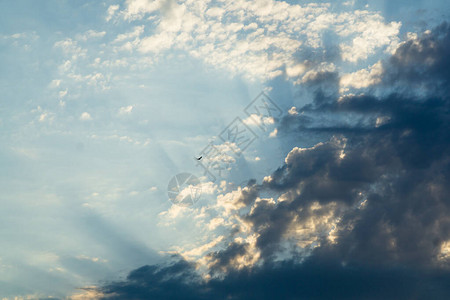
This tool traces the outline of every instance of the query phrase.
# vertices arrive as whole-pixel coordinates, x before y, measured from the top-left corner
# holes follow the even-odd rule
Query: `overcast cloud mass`
[[[450,5],[445,1],[316,1],[165,1],[129,0],[92,3],[85,1],[5,2],[0,5],[1,100],[0,105],[1,222],[0,235],[0,296],[4,299],[423,299],[450,299],[450,56]],[[167,185],[176,173],[193,173],[201,183],[201,197],[191,205],[176,205],[168,200]],[[249,143],[230,139],[230,130],[237,124],[246,130]],[[267,98],[272,110],[251,105]]]

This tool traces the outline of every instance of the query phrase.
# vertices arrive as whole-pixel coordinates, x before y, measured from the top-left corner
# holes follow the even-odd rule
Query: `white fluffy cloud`
[[[381,81],[381,77],[383,73],[383,67],[381,61],[380,61],[366,69],[362,69],[355,72],[343,75],[340,80],[340,85],[342,90],[344,91],[350,87],[356,88],[356,89],[368,87],[368,86],[379,83]]]
[[[60,88],[72,92],[78,88],[109,89],[120,76],[116,70],[147,70],[166,58],[189,56],[234,76],[243,76],[248,79],[264,81],[282,75],[291,78],[298,84],[314,79],[322,71],[340,71],[342,66],[351,65],[345,70],[354,69],[354,63],[380,53],[394,51],[399,44],[398,34],[400,22],[386,22],[379,13],[361,10],[335,13],[329,4],[312,4],[298,5],[280,1],[243,1],[237,0],[209,2],[188,0],[178,1],[127,0],[124,5],[112,5],[107,8],[106,20],[114,19],[114,24],[123,23],[119,32],[114,35],[101,30],[89,30],[72,38],[66,38],[53,44],[65,55],[60,63],[58,80],[62,83]],[[343,65],[338,61],[330,62],[325,61],[319,62],[299,57],[299,52],[310,49],[316,53],[325,53],[324,35],[334,31],[334,43],[340,47]],[[346,74],[341,82],[343,92],[350,87],[363,88],[376,82],[380,69],[377,64],[368,69]]]
[[[334,31],[340,39],[343,61],[355,62],[367,58],[381,49],[390,49],[398,44],[398,35],[400,24],[396,22],[386,23],[379,13],[359,10],[342,13],[331,12],[329,4],[309,4],[302,6],[279,1],[241,1],[237,0],[209,2],[187,0],[179,2],[138,0],[128,0],[124,9],[120,14],[124,20],[140,20],[153,29],[143,36],[143,31],[133,31],[134,42],[127,41],[122,44],[123,49],[136,49],[142,53],[154,57],[170,50],[183,50],[191,55],[219,68],[228,70],[233,74],[241,74],[250,78],[270,78],[281,75],[284,69],[288,77],[297,77],[307,71],[307,65],[296,61],[295,55],[303,46],[315,48],[323,47],[322,36],[325,31]],[[116,41],[125,40],[125,34],[117,35]]]
[[[342,58],[347,61],[356,62],[359,60],[368,58],[370,55],[374,54],[377,49],[382,46],[386,46],[388,51],[397,46],[399,41],[398,36],[401,23],[399,22],[384,23],[384,19],[379,15],[370,13],[367,11],[354,11],[352,22],[348,22],[338,25],[337,33],[342,36],[351,37],[351,43],[341,43],[340,47],[342,52]]]

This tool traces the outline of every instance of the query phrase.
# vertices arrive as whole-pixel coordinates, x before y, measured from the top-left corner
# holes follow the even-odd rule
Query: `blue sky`
[[[258,265],[265,253],[258,253],[260,231],[251,230],[241,215],[253,210],[237,200],[245,189],[243,184],[254,178],[260,186],[277,178],[275,170],[289,164],[295,155],[307,149],[318,149],[328,141],[344,146],[347,137],[341,133],[292,131],[284,130],[291,119],[303,115],[302,109],[320,96],[340,98],[361,95],[385,96],[393,91],[409,91],[396,85],[386,86],[390,58],[408,43],[420,43],[420,37],[449,18],[449,1],[270,1],[170,1],[128,0],[124,1],[1,1],[0,6],[0,167],[0,221],[0,296],[7,299],[24,298],[97,299],[103,292],[96,289],[85,291],[78,288],[99,287],[104,283],[124,279],[130,271],[144,265],[164,263],[173,253],[195,264],[200,273],[211,268],[214,260],[207,253],[218,253],[232,243],[246,242],[251,249],[232,265],[239,269]],[[258,137],[237,157],[228,147],[224,156],[204,159],[229,159],[228,169],[213,182],[193,160],[209,143],[226,148],[218,136],[238,116]],[[319,244],[319,235],[332,235],[342,217],[332,203],[312,204],[311,209],[331,209],[310,219],[311,227],[296,230],[283,243],[286,248],[275,255],[277,261],[290,257],[290,242],[304,258]],[[203,195],[193,207],[174,206],[167,198],[167,183],[179,172],[190,172],[201,179]],[[251,118],[243,111],[263,91],[281,110],[281,115]],[[367,124],[356,113],[347,116],[319,115],[309,124]],[[276,187],[261,192],[259,199],[272,199],[273,205],[295,193]],[[419,97],[433,93],[425,84],[409,92]],[[324,74],[335,74],[340,80],[318,84]],[[389,117],[377,116],[377,127],[389,122]],[[440,255],[449,255],[443,238]],[[231,234],[239,226],[241,235]],[[265,124],[264,130],[255,123]]]

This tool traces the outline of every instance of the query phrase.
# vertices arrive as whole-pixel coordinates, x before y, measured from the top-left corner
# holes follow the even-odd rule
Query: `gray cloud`
[[[313,78],[306,86],[315,96],[313,103],[302,108],[299,115],[289,115],[281,121],[278,129],[281,134],[295,136],[306,133],[326,136],[329,140],[308,149],[293,149],[287,157],[286,162],[261,185],[251,181],[239,201],[252,209],[242,217],[258,235],[256,245],[261,254],[260,265],[235,270],[230,263],[234,257],[250,251],[246,244],[232,243],[227,249],[209,254],[217,261],[213,267],[228,270],[222,277],[204,281],[198,277],[194,266],[182,260],[167,267],[149,266],[133,271],[125,281],[110,284],[102,288],[105,293],[115,293],[114,299],[378,299],[445,299],[450,297],[448,260],[440,258],[440,250],[444,242],[450,240],[450,102],[449,95],[450,65],[450,25],[444,23],[431,32],[403,44],[391,58],[383,63],[384,77],[378,87],[390,92],[338,98],[339,74],[327,72]],[[318,239],[309,256],[301,262],[296,256],[281,261],[276,259],[291,226],[329,214],[328,204],[334,204],[332,211],[338,220],[335,226],[335,239],[331,241],[327,232],[318,233]],[[268,189],[283,193],[283,200],[276,204],[266,201],[255,201],[260,192]],[[317,204],[319,209],[311,209],[312,204]]]

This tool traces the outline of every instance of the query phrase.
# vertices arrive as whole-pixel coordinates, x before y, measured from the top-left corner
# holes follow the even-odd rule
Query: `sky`
[[[450,299],[450,89],[450,1],[381,1],[324,1],[224,0],[24,1],[0,2],[0,299],[430,299]]]

